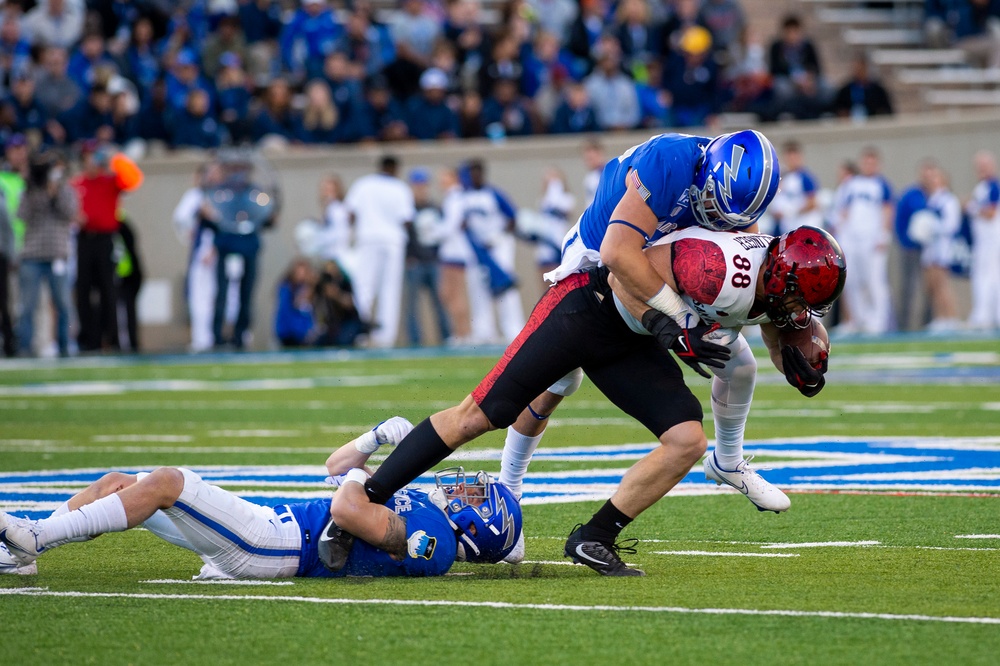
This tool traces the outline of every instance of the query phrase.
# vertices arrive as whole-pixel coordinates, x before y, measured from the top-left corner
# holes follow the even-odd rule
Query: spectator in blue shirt
[[[209,113],[209,98],[207,92],[199,89],[194,89],[189,94],[185,109],[174,114],[172,121],[172,145],[177,148],[189,147],[206,149],[217,148],[222,143],[221,128],[216,120]]]
[[[138,124],[135,92],[123,77],[118,76],[111,80],[108,85],[109,93],[112,97],[111,108],[112,128],[114,133],[113,142],[119,146],[123,146],[138,136]]]
[[[8,14],[0,25],[0,65],[4,71],[10,72],[31,66],[31,48],[28,42],[22,39],[20,25],[16,17]]]
[[[388,82],[384,76],[376,75],[368,80],[366,87],[366,99],[362,107],[362,111],[359,115],[361,121],[358,133],[360,138],[387,141],[405,140],[409,135],[402,105],[393,97]]]
[[[342,118],[330,95],[330,89],[324,81],[316,79],[308,83],[305,89],[306,105],[293,119],[294,136],[297,140],[307,144],[325,144],[345,142],[355,138],[347,119]]]
[[[139,137],[148,141],[161,141],[168,144],[171,139],[169,124],[173,111],[167,104],[166,82],[161,78],[155,81],[147,94],[143,97],[139,112],[136,116],[136,132]]]
[[[642,118],[641,127],[658,128],[667,126],[671,124],[670,94],[662,88],[663,74],[663,66],[660,60],[651,60],[646,65],[647,80],[643,83],[636,83],[636,89]]]
[[[239,143],[249,136],[250,132],[249,112],[251,96],[249,79],[242,67],[241,59],[235,53],[225,53],[220,58],[221,68],[215,83],[219,119],[230,135],[234,143]]]
[[[296,347],[312,344],[317,335],[313,304],[317,278],[315,272],[307,260],[298,258],[292,264],[279,285],[277,307],[275,315],[275,334],[283,347]]]
[[[595,132],[600,129],[586,89],[581,83],[573,82],[565,87],[562,101],[557,109],[549,131],[555,134],[590,132]]]
[[[17,121],[14,130],[19,133],[26,134],[32,132],[43,133],[49,117],[37,99],[35,93],[35,83],[28,69],[17,69],[11,75],[11,99],[16,115]]]
[[[366,75],[372,75],[380,72],[395,60],[395,48],[388,30],[385,26],[372,21],[367,11],[357,8],[348,19],[345,32],[338,41],[337,50],[347,53],[353,62],[364,67]]]
[[[173,67],[166,76],[168,103],[173,109],[178,110],[185,109],[190,91],[200,89],[209,93],[210,107],[210,113],[212,108],[211,86],[208,82],[200,73],[197,58],[194,52],[188,49],[181,49],[174,57]]]
[[[337,23],[333,13],[327,5],[326,0],[302,0],[302,5],[282,31],[280,38],[280,47],[282,62],[296,77],[311,78],[321,76],[322,65],[326,56],[333,51],[338,40],[343,33],[343,27]]]
[[[105,85],[96,82],[91,88],[87,96],[71,109],[61,114],[58,118],[57,126],[61,127],[63,138],[61,142],[71,145],[83,140],[96,138],[104,142],[111,142],[114,138],[114,124],[111,112],[112,98]],[[53,137],[58,143],[60,138],[54,132]],[[50,133],[52,127],[50,123]]]
[[[124,56],[126,75],[137,87],[141,94],[145,94],[159,77],[161,69],[159,59],[154,48],[154,33],[152,21],[147,17],[140,17],[132,27],[130,43],[126,49]]]
[[[528,50],[523,60],[522,91],[528,98],[535,98],[541,91],[550,90],[558,93],[558,84],[570,78],[571,60],[562,53],[558,37],[551,33],[542,32],[535,38],[533,47]]]
[[[407,104],[407,123],[412,137],[423,140],[432,139],[453,138],[458,135],[459,128],[458,117],[445,102],[446,92],[448,83],[446,75],[440,69],[432,68],[425,71],[420,77],[421,95],[412,97]]]
[[[257,112],[253,122],[252,133],[253,140],[258,141],[266,136],[277,136],[292,142],[295,138],[291,104],[291,90],[288,83],[282,79],[275,79],[270,84],[265,92],[261,107]]]
[[[112,58],[107,54],[103,35],[99,32],[89,32],[84,35],[79,45],[70,57],[68,68],[68,75],[83,91],[87,91],[94,82],[96,68],[103,66],[109,66],[118,70]]]
[[[342,119],[352,122],[356,120],[363,102],[362,86],[355,74],[355,68],[343,52],[335,51],[325,58],[323,70],[324,78],[330,89],[331,97],[339,112]]]
[[[518,83],[512,79],[500,79],[495,82],[492,96],[483,105],[483,122],[487,130],[487,135],[492,135],[490,128],[502,127],[502,134],[506,136],[526,136],[534,133],[534,125],[529,110],[518,94]]]
[[[896,207],[894,222],[894,234],[900,249],[899,279],[902,287],[901,296],[897,304],[897,322],[900,330],[922,329],[931,320],[930,305],[924,297],[923,270],[921,264],[922,245],[910,238],[909,229],[912,218],[918,212],[926,209],[928,198],[932,193],[933,173],[938,167],[934,160],[925,159],[918,165],[918,181],[902,193]],[[923,312],[917,312],[917,305],[924,300]],[[916,313],[917,322],[911,321]]]

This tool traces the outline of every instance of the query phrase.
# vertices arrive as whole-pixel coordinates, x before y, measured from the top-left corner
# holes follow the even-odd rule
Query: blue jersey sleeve
[[[493,193],[496,199],[499,211],[506,217],[509,219],[515,219],[517,214],[515,207],[505,193],[498,189],[493,188]]]
[[[997,205],[1000,201],[1000,182],[996,181],[992,181],[990,184],[987,201],[990,205]]]
[[[893,198],[891,186],[887,180],[883,178],[882,181],[882,195],[883,197],[882,202],[887,203],[891,202]]]
[[[802,183],[802,189],[804,193],[811,193],[816,192],[818,188],[818,184],[812,174],[805,170],[800,171]]]
[[[639,147],[631,158],[631,169],[628,175],[629,186],[634,187],[658,219],[667,218],[670,213],[687,194],[692,184],[697,163],[702,153],[696,141],[675,141],[665,150],[660,141],[652,140]]]

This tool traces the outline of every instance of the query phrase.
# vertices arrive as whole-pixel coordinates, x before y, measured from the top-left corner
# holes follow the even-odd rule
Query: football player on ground
[[[467,476],[460,467],[438,473],[432,493],[402,489],[380,505],[370,504],[363,486],[370,472],[363,466],[380,445],[398,443],[414,427],[402,417],[393,417],[332,453],[326,467],[333,478],[343,474],[333,498],[271,507],[256,505],[208,483],[188,469],[166,467],[139,474],[109,473],[69,500],[47,519],[32,521],[0,513],[0,573],[33,573],[34,560],[41,554],[65,543],[88,540],[108,532],[118,532],[141,525],[168,542],[195,552],[204,562],[199,579],[372,576],[443,576],[455,561],[498,562],[511,550],[520,533],[521,509],[510,491],[483,472]],[[320,561],[326,538],[325,527],[331,519],[357,537],[334,572]]]
[[[488,431],[510,425],[535,396],[573,368],[580,368],[613,403],[647,427],[662,443],[629,469],[613,497],[585,524],[574,529],[567,541],[564,554],[604,575],[627,576],[643,575],[620,560],[615,542],[622,529],[681,480],[707,450],[700,403],[684,383],[683,374],[668,349],[674,349],[682,359],[694,348],[723,368],[731,348],[702,340],[702,335],[718,333],[721,324],[732,328],[759,322],[776,365],[804,395],[815,395],[824,387],[825,359],[816,359],[817,368],[794,346],[779,351],[777,328],[802,328],[811,325],[812,315],[825,312],[842,291],[846,270],[843,254],[831,235],[812,227],[802,227],[780,237],[689,229],[666,238],[644,254],[644,260],[674,293],[683,292],[707,323],[684,329],[670,317],[636,297],[607,266],[569,275],[545,293],[535,308],[525,328],[478,387],[458,405],[438,413],[418,424],[365,484],[372,502],[381,503],[420,473],[440,462],[463,444]],[[738,359],[751,355],[740,337],[733,335]]]
[[[713,138],[666,133],[634,147],[607,163],[601,176],[595,199],[564,239],[562,265],[545,277],[554,283],[572,274],[603,264],[609,266],[627,291],[685,328],[699,323],[692,310],[653,269],[641,250],[675,230],[699,226],[712,230],[752,230],[777,191],[780,170],[773,146],[760,132],[746,130]],[[541,440],[548,419],[563,398],[575,392],[582,382],[583,372],[578,368],[550,387],[524,410],[506,433],[500,479],[520,497],[521,482],[533,454]],[[709,478],[744,491],[757,508],[781,512],[791,504],[785,494],[762,478],[743,458],[742,436],[722,439],[717,445],[718,461]],[[713,414],[717,430],[733,430],[746,419],[753,389],[734,392],[730,383],[733,376],[753,376],[757,367],[751,354],[736,352],[736,358],[724,364],[719,360],[704,362],[717,371],[713,383]],[[710,376],[697,365],[701,334],[691,336],[695,346],[681,357],[705,377]],[[509,555],[509,562],[523,556],[523,542]]]

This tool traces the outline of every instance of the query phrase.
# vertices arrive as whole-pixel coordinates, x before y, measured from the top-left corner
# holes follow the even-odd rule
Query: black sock
[[[452,453],[433,427],[428,418],[420,423],[399,443],[395,449],[379,467],[365,486],[370,501],[377,504],[384,504],[395,492],[414,480],[418,476],[440,462]]]
[[[589,522],[584,526],[584,533],[593,537],[600,537],[604,540],[614,541],[625,527],[633,520],[615,507],[609,499],[593,516]]]

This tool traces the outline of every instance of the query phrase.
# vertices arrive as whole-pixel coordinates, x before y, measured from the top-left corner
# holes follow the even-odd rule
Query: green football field
[[[645,578],[607,579],[562,558],[564,537],[610,496],[622,472],[653,446],[653,438],[587,384],[557,412],[525,484],[526,561],[518,565],[456,565],[440,579],[325,579],[213,583],[192,581],[202,562],[142,530],[112,535],[45,553],[35,576],[0,576],[0,644],[8,661],[38,664],[81,663],[440,663],[519,664],[607,663],[996,664],[1000,653],[1000,343],[995,339],[895,339],[877,344],[836,343],[827,388],[813,400],[801,398],[760,355],[761,370],[745,446],[766,477],[788,491],[793,505],[786,514],[760,513],[740,495],[706,484],[699,464],[674,492],[636,520],[622,536],[639,538],[638,552],[625,558],[646,571]],[[0,510],[40,518],[106,469],[140,470],[168,464],[189,467],[253,501],[275,503],[324,496],[322,461],[332,449],[395,413],[416,421],[462,399],[489,369],[498,352],[483,357],[447,353],[254,355],[192,358],[80,359],[64,364],[22,361],[0,364]],[[461,465],[498,472],[503,433],[491,433],[461,451]],[[709,382],[690,375],[690,383],[708,411]]]

